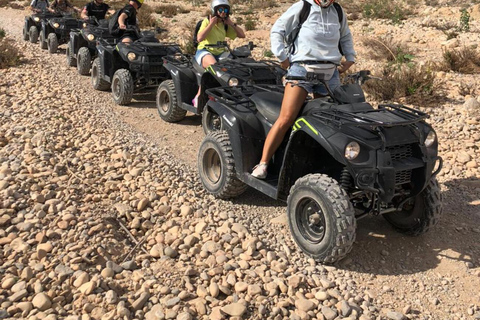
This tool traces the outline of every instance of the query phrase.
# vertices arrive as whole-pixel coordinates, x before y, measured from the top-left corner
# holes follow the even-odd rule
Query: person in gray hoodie
[[[303,0],[292,5],[274,24],[271,31],[271,51],[279,60],[282,67],[288,70],[287,75],[297,76],[306,72],[305,67],[319,67],[326,70],[330,69],[331,78],[328,82],[329,87],[333,90],[341,84],[339,74],[344,72],[354,64],[356,54],[353,45],[353,41],[343,9],[337,4],[333,5],[335,0]],[[285,91],[279,116],[267,135],[260,163],[253,168],[252,176],[263,180],[267,174],[267,166],[274,153],[281,143],[287,131],[293,124],[308,94],[313,93],[315,98],[327,95],[326,88],[322,85],[315,85],[306,81],[286,81]],[[305,1],[311,5],[309,14],[300,29],[293,43],[287,43],[287,38],[291,37],[292,31],[299,25],[301,12]],[[345,61],[342,61],[342,56],[345,56]],[[341,14],[338,10],[342,10]]]

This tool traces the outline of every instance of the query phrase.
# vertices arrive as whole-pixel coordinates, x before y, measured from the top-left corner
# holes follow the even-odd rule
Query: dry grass
[[[480,72],[480,54],[474,49],[470,47],[465,47],[455,50],[444,50],[443,55],[443,61],[441,65],[440,64],[440,69],[444,71],[453,71],[466,74],[472,74]]]
[[[193,35],[196,25],[198,21],[196,20],[191,20],[185,23],[184,24],[184,28],[182,28],[186,31],[184,33],[184,37],[185,41],[183,42],[182,49],[183,52],[189,54],[194,54],[196,50],[196,48],[193,43]]]
[[[373,1],[366,2],[363,6],[363,13],[365,17],[369,18],[384,19],[388,19],[396,24],[408,18],[412,14],[412,10],[408,8],[406,1],[398,0],[371,0]]]
[[[139,27],[142,29],[147,29],[156,27],[156,20],[153,16],[154,11],[153,11],[152,7],[146,4],[143,4],[141,8],[137,11],[137,18],[139,23]]]
[[[275,7],[278,5],[276,1],[272,0],[254,0],[251,5],[253,9],[258,10],[262,10]]]
[[[400,68],[391,66],[385,66],[381,72],[380,76],[383,80],[373,80],[366,82],[364,86],[365,92],[372,96],[376,101],[397,101],[403,98],[408,102],[423,101],[431,100],[437,93],[438,88],[435,82],[435,76],[433,70],[428,66],[409,66],[405,65]]]
[[[14,45],[14,41],[5,37],[4,33],[3,36],[0,36],[0,69],[5,69],[14,66],[18,65],[22,56],[19,51]]]
[[[175,5],[160,5],[155,7],[155,13],[160,14],[165,17],[172,17],[180,13],[187,13],[190,11],[188,10],[183,8],[183,7]]]
[[[414,57],[414,56],[406,45],[399,42],[390,37],[384,38],[371,38],[363,39],[362,41],[365,47],[369,48],[369,53],[372,59],[377,60],[385,60],[391,63],[399,64],[404,63],[410,63]]]
[[[348,18],[349,21],[357,20],[360,18],[360,14],[363,10],[363,9],[360,3],[356,1],[350,1],[342,0],[340,1],[335,1],[340,4]]]

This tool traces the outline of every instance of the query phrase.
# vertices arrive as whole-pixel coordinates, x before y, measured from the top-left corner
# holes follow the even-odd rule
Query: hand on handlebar
[[[339,65],[338,70],[340,74],[345,72],[355,63],[352,61],[342,61],[340,67]]]
[[[120,23],[119,28],[123,30],[127,29],[127,26],[125,24],[121,24]]]

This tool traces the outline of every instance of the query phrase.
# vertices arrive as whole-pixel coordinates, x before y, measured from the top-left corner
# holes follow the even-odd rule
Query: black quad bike
[[[40,31],[40,38],[39,40],[41,49],[48,49],[48,53],[56,53],[59,46],[68,42],[70,35],[70,31],[81,28],[84,21],[75,18],[70,14],[65,14],[59,17],[55,17],[42,21],[42,27]]]
[[[42,22],[55,17],[59,17],[60,15],[56,13],[52,13],[48,10],[44,10],[36,13],[30,16],[26,16],[23,29],[23,39],[32,43],[36,43],[38,40],[40,31],[42,27]]]
[[[156,89],[161,82],[170,77],[170,75],[163,65],[163,57],[181,52],[179,45],[172,43],[160,43],[153,31],[144,31],[139,33],[137,29],[132,27],[127,27],[127,31],[133,32],[137,32],[139,38],[131,44],[126,44],[119,41],[115,44],[102,38],[98,40],[97,49],[98,55],[93,62],[91,73],[92,85],[97,90],[107,90],[111,87],[114,101],[120,105],[128,105],[131,101],[133,97],[133,93],[144,92],[152,89]]]
[[[281,84],[285,71],[275,62],[267,60],[256,61],[250,56],[253,48],[253,43],[236,48],[232,50],[224,40],[214,45],[208,45],[212,47],[226,48],[225,54],[219,59],[218,63],[211,66],[206,70],[198,64],[193,56],[180,55],[164,57],[165,67],[171,74],[171,79],[165,80],[159,87],[157,91],[157,106],[160,117],[166,122],[177,122],[183,119],[187,111],[202,116],[202,126],[206,134],[211,131],[221,129],[222,123],[220,118],[208,108],[204,108],[208,99],[205,90],[216,87],[229,86],[238,86],[248,84]],[[196,109],[192,104],[192,100],[197,93],[199,83],[203,89]]]
[[[89,19],[84,22],[82,29],[74,30],[70,31],[70,39],[66,51],[66,61],[68,66],[72,67],[76,66],[79,74],[84,75],[89,75],[92,63],[92,61],[97,57],[97,41],[101,38],[108,42],[109,41],[113,43],[114,38],[110,33],[108,29],[108,20],[102,20],[98,21],[95,17],[89,17]]]
[[[354,75],[358,83],[342,85],[333,92],[329,91],[330,98],[322,98],[306,101],[290,132],[286,137],[270,163],[266,180],[259,180],[250,175],[251,170],[260,160],[266,135],[279,115],[284,89],[278,86],[258,86],[230,88],[218,88],[207,90],[207,94],[213,98],[208,104],[224,121],[223,130],[208,134],[200,146],[198,157],[198,169],[201,181],[208,192],[220,198],[228,198],[238,196],[250,186],[275,199],[286,201],[288,222],[294,240],[305,253],[323,263],[333,263],[343,258],[351,250],[356,234],[356,220],[368,214],[381,215],[397,230],[409,235],[418,235],[425,232],[436,223],[442,212],[441,193],[436,177],[442,166],[442,159],[437,155],[438,143],[434,129],[425,122],[427,114],[399,104],[383,104],[374,109],[366,100],[358,81],[368,79],[368,72],[361,72]],[[307,73],[307,79],[325,83],[317,73]]]

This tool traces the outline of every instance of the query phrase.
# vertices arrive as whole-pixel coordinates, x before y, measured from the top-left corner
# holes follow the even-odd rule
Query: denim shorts
[[[286,83],[291,83],[303,88],[309,93],[315,93],[323,95],[327,95],[328,93],[324,85],[322,84],[313,84],[310,82],[302,80],[286,80]],[[306,69],[300,64],[315,64],[313,61],[312,63],[306,62],[302,63],[294,62],[290,67],[287,72],[287,76],[301,76],[306,74]],[[332,78],[328,81],[328,85],[331,91],[335,90],[335,89],[341,85],[339,73],[338,69],[335,69]]]
[[[221,54],[219,55],[215,55],[210,52],[206,49],[199,49],[201,50],[197,50],[195,54],[195,59],[200,66],[202,66],[202,61],[203,57],[209,54],[211,55],[218,61]]]

